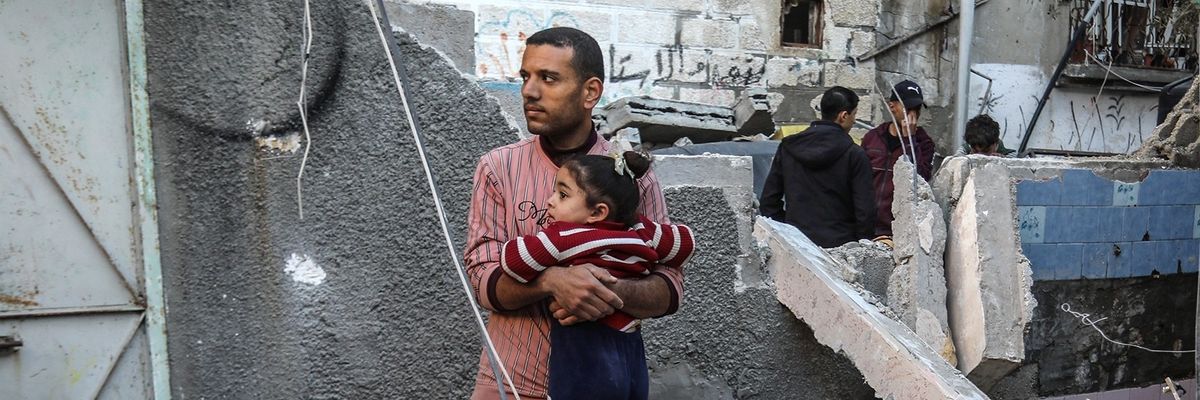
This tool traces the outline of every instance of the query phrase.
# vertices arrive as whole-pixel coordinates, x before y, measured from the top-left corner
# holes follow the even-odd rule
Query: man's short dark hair
[[[561,48],[569,48],[573,50],[572,66],[582,82],[594,77],[604,82],[604,68],[603,55],[598,43],[593,37],[586,33],[577,29],[568,27],[553,27],[535,33],[526,39],[526,45],[549,45]]]
[[[969,120],[966,125],[964,138],[968,145],[973,149],[986,149],[999,142],[999,124],[988,115],[984,114],[975,117]]]
[[[840,86],[834,86],[826,91],[822,97],[820,104],[820,108],[822,120],[831,121],[835,120],[838,114],[844,111],[847,112],[855,110],[859,102],[859,96],[851,90]]]

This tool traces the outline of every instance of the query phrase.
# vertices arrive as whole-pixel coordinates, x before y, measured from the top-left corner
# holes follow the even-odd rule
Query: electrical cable
[[[381,25],[379,11],[384,8],[382,0],[367,1],[372,18],[382,43],[392,73],[392,77],[399,93],[407,121],[415,143],[433,199],[446,244],[464,292],[472,309],[493,366],[507,382],[516,400],[521,400],[515,384],[509,375],[498,355],[468,281],[452,241],[445,211],[437,191],[437,186],[424,147],[422,137],[420,133],[411,107],[407,99],[407,79],[402,79],[403,67],[398,65],[394,57],[402,56],[398,44],[388,40]],[[501,399],[506,399],[503,385],[498,379],[497,386]],[[391,27],[384,14],[381,19]]]

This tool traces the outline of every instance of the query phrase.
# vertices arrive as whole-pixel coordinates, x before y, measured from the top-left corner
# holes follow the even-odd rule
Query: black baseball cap
[[[916,83],[909,80],[904,80],[894,86],[894,90],[888,100],[895,101],[900,100],[906,109],[912,109],[925,105],[922,90]],[[899,95],[899,100],[897,97],[897,92]]]

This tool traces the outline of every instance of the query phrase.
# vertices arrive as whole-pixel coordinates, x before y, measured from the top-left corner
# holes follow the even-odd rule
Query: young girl
[[[651,162],[639,153],[629,151],[615,156],[587,155],[569,160],[558,170],[555,181],[555,192],[548,201],[548,215],[554,221],[538,234],[520,237],[506,242],[502,250],[501,265],[507,274],[522,283],[529,283],[549,266],[592,264],[604,268],[617,278],[647,277],[655,264],[682,266],[694,252],[694,239],[687,226],[657,224],[635,213],[640,196],[636,180],[648,171]],[[646,399],[648,395],[648,379],[639,321],[624,312],[618,311],[598,321],[562,326],[552,318],[549,382],[549,394],[552,399]]]

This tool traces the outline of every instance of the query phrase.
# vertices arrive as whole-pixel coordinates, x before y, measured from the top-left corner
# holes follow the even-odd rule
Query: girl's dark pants
[[[552,400],[616,400],[620,399],[643,400],[648,399],[648,373],[642,336],[640,330],[632,333],[624,333],[597,322],[587,322],[569,326],[562,326],[551,317],[551,351],[549,363],[549,393]]]

